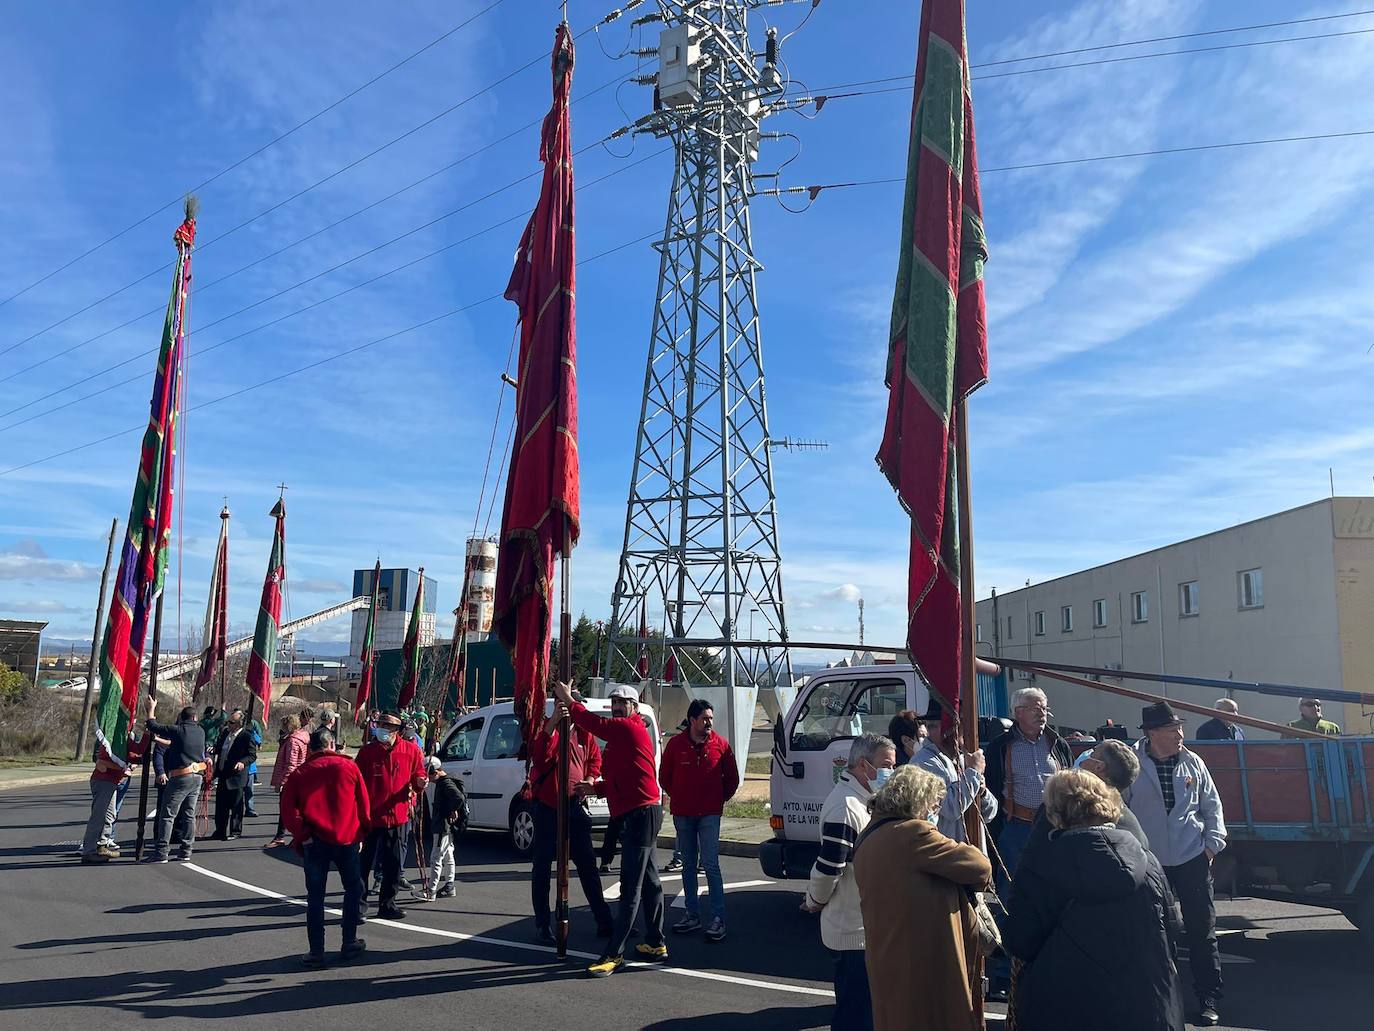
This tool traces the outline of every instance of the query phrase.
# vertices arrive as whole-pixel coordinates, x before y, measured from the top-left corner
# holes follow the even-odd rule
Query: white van
[[[501,702],[475,710],[458,718],[442,739],[436,751],[448,775],[459,778],[467,793],[470,808],[469,829],[506,831],[518,852],[528,853],[533,843],[533,820],[528,803],[520,802],[519,795],[526,778],[526,766],[519,756],[523,740],[513,702]],[[645,721],[654,744],[656,767],[661,754],[660,734],[653,709],[641,703],[638,714]],[[610,821],[605,798],[588,799],[593,825],[601,828]],[[584,704],[593,713],[610,716],[610,700],[589,697]],[[545,718],[553,712],[553,700],[548,700],[545,709]]]
[[[761,844],[760,859],[764,874],[771,878],[807,878],[819,851],[821,809],[847,762],[852,740],[865,732],[886,735],[892,717],[902,710],[928,711],[930,692],[909,663],[832,669],[817,672],[800,690],[784,718],[775,722],[770,787],[772,839]]]

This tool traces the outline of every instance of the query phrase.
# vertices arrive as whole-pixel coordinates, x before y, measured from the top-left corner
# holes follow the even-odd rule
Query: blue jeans
[[[124,778],[119,784],[116,790],[114,804],[114,814],[112,818],[108,844],[117,844],[116,828],[122,803],[131,783],[131,778]]]
[[[725,913],[723,881],[719,861],[719,843],[721,815],[692,816],[673,816],[678,848],[681,852],[683,865],[683,883],[687,913],[694,917],[699,917],[697,871],[698,859],[704,868],[709,892],[712,918],[724,921]]]
[[[304,845],[303,854],[307,896],[307,931],[310,954],[317,956],[324,956],[324,900],[329,870],[332,864],[338,869],[344,890],[342,913],[343,944],[347,945],[356,939],[363,887],[360,869],[358,846],[337,846],[313,838]]]
[[[1022,853],[1031,835],[1032,824],[1020,820],[1006,819],[996,843],[1007,871],[1014,877]],[[1005,954],[987,960],[986,971],[990,990],[1008,990],[1010,986],[1010,960]],[[997,867],[996,887],[999,897],[1007,903],[1011,897],[1011,885],[1001,873]],[[1001,927],[1005,935],[1005,924]]]
[[[872,1031],[873,1025],[872,1003],[864,949],[831,951],[834,967],[835,1006],[831,1025],[832,1031]]]

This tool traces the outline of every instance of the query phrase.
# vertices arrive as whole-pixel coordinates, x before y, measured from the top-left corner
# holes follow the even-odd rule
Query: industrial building
[[[374,633],[374,647],[377,651],[402,648],[410,614],[420,582],[420,573],[403,567],[380,570],[376,623]],[[420,624],[420,645],[426,648],[434,643],[436,632],[437,581],[429,577],[424,577],[424,596]],[[349,672],[355,677],[359,674],[362,645],[368,617],[368,607],[360,607],[351,613]],[[352,585],[353,598],[372,595],[374,568],[354,570]]]
[[[30,683],[37,683],[37,674],[41,649],[41,635],[48,625],[46,621],[0,619],[0,663],[20,672],[29,678]]]
[[[979,656],[1068,663],[1094,667],[1310,686],[1319,698],[1324,689],[1374,691],[1374,498],[1333,497],[1096,567],[980,600],[975,607]],[[1048,692],[1057,725],[1092,730],[1110,719],[1136,730],[1141,702],[1042,677],[1036,685]],[[1236,692],[1241,711],[1282,724],[1298,717],[1295,699]],[[1325,714],[1351,733],[1374,731],[1374,708],[1327,703]],[[1220,690],[1134,682],[1127,685],[1202,704],[1213,704]],[[1031,683],[1031,674],[1016,673],[1011,689]],[[1184,715],[1190,733],[1204,719]]]

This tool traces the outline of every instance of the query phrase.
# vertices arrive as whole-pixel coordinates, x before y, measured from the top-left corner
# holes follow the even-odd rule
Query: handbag
[[[994,891],[978,892],[966,887],[966,893],[974,918],[974,930],[981,955],[985,958],[990,958],[1002,950],[1002,942],[1000,929],[986,899],[990,896],[998,907],[1006,912]]]

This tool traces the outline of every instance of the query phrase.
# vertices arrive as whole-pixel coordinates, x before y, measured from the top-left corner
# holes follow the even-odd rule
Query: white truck
[[[819,851],[821,808],[846,764],[852,740],[865,732],[886,735],[891,718],[903,709],[927,713],[930,700],[928,688],[908,663],[829,669],[817,673],[800,690],[786,714],[775,723],[770,785],[772,838],[761,846],[760,860],[765,876],[778,879],[807,877]]]

